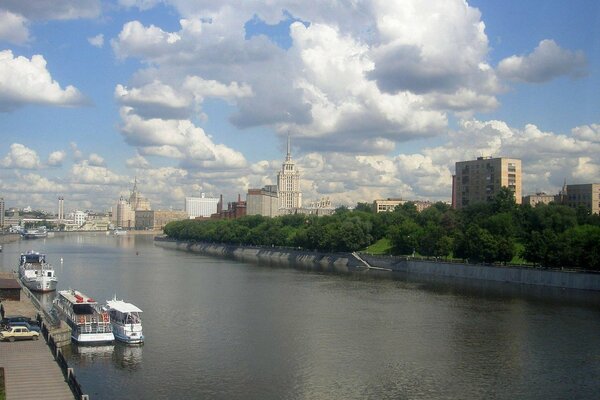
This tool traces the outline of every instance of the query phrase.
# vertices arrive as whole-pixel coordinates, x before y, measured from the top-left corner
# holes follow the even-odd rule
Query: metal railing
[[[40,323],[42,333],[56,361],[60,367],[63,374],[76,400],[89,400],[89,395],[84,394],[81,386],[74,372],[74,369],[69,367],[67,361],[60,348],[56,343],[45,322],[39,315],[38,320]]]

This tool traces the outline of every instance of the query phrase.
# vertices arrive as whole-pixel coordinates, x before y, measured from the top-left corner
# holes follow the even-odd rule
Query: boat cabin
[[[125,302],[121,300],[109,300],[107,302],[108,310],[110,315],[111,321],[121,324],[141,324],[141,318],[140,313],[142,313],[142,310],[130,303]]]

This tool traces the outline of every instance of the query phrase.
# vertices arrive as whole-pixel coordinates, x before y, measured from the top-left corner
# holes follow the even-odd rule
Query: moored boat
[[[119,236],[123,235],[127,235],[127,231],[119,227],[120,228],[116,228],[113,232],[113,234]]]
[[[46,255],[31,250],[20,255],[19,262],[19,277],[25,286],[34,291],[43,292],[47,292],[56,290],[57,280],[53,266],[46,262]]]
[[[37,229],[28,229],[22,232],[22,238],[27,239],[46,238],[48,235],[47,229],[45,227],[41,227]]]
[[[59,291],[57,297],[54,301],[54,307],[60,318],[66,322],[72,329],[71,334],[72,339],[81,344],[111,343],[115,339],[112,329],[109,313],[102,309],[100,305],[93,299],[79,291],[71,289],[69,290]]]
[[[142,310],[130,303],[114,298],[112,300],[108,300],[104,310],[109,313],[114,335],[117,340],[131,344],[138,344],[143,343],[144,339],[141,317]]]

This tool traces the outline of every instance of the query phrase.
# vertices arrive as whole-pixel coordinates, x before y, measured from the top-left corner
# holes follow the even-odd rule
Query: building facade
[[[522,200],[522,204],[526,204],[534,207],[538,204],[549,204],[553,202],[559,202],[559,195],[549,195],[543,192],[525,196],[524,196]]]
[[[491,201],[499,192],[502,187],[508,187],[514,194],[516,204],[521,204],[522,198],[522,190],[521,179],[522,175],[521,164],[521,160],[517,159],[503,158],[479,157],[475,160],[455,162],[455,175],[453,175],[452,192],[453,207],[459,209],[472,204]]]
[[[116,206],[116,212],[114,216],[114,222],[117,227],[127,229],[133,229],[135,226],[135,211],[131,207],[129,202],[122,197],[121,197],[119,201]]]
[[[184,210],[185,210],[189,218],[204,217],[209,217],[213,214],[217,212],[217,207],[219,202],[219,198],[207,197],[202,192],[201,197],[186,197]]]
[[[291,153],[290,138],[288,135],[287,150],[287,156],[277,177],[277,181],[279,204],[279,208],[283,210],[288,210],[302,207],[302,194],[300,190],[300,173],[291,158]]]
[[[137,177],[134,181],[134,186],[130,195],[129,202],[130,206],[133,211],[144,210],[151,210],[150,204],[149,200],[141,195],[137,188]]]
[[[270,217],[274,217],[279,215],[279,200],[277,186],[273,185],[268,185],[261,189],[249,189],[246,198],[247,207],[246,211],[247,215],[260,215]]]
[[[373,209],[375,213],[394,211],[394,210],[398,205],[402,205],[408,202],[400,198],[388,198],[386,199],[378,199],[374,200],[373,205]]]
[[[209,219],[234,219],[243,217],[247,215],[247,205],[246,201],[242,201],[240,196],[238,193],[238,200],[235,202],[229,202],[226,210],[224,207],[223,196],[221,195],[217,209],[217,213],[211,215]]]
[[[72,220],[75,225],[75,226],[80,227],[84,225],[86,221],[87,217],[87,213],[84,212],[79,210],[77,210],[69,214],[69,219]]]
[[[576,208],[580,206],[584,206],[593,214],[600,214],[600,183],[590,183],[588,184],[578,184],[566,185],[566,191],[565,202],[569,207]]]
[[[189,219],[187,213],[184,211],[158,210],[139,210],[135,212],[135,228],[139,230],[162,230],[169,222]]]

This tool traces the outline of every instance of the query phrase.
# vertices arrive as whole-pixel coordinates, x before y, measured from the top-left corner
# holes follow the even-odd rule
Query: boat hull
[[[111,333],[75,333],[75,330],[73,330],[71,337],[74,341],[80,344],[94,344],[111,343],[115,341],[115,336]]]
[[[57,286],[57,280],[39,279],[28,279],[22,277],[21,280],[26,287],[32,291],[39,292],[48,292],[55,291]]]
[[[129,344],[143,344],[144,342],[144,336],[134,337],[121,336],[115,333],[115,339],[121,342]]]

